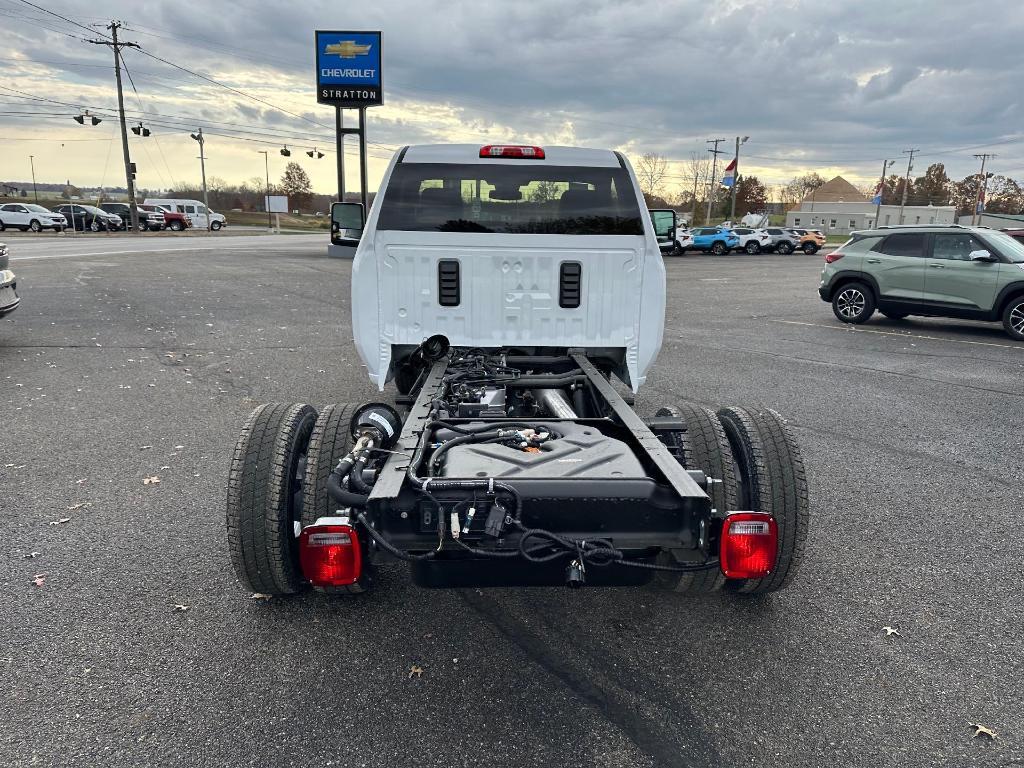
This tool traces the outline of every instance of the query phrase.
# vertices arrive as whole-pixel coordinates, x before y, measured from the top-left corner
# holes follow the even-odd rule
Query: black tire
[[[882,314],[886,317],[891,320],[898,321],[905,319],[908,315],[907,313],[897,312],[882,310]]]
[[[351,417],[358,406],[351,404],[337,404],[324,407],[317,418],[308,446],[305,479],[303,484],[302,527],[314,524],[318,518],[331,515],[336,507],[327,494],[326,486],[329,475],[337,464],[352,448],[351,429]],[[355,584],[324,590],[336,594],[358,594],[366,591],[372,586],[373,570],[369,565],[368,550],[369,536],[360,530],[360,540],[363,566],[360,578]]]
[[[94,232],[99,232],[101,229],[101,225],[98,219],[93,219],[89,226],[90,230]]]
[[[684,468],[701,470],[709,477],[722,481],[711,485],[709,492],[713,507],[721,512],[737,510],[738,492],[734,468],[735,463],[727,436],[715,413],[709,409],[684,403],[678,407],[661,408],[656,415],[678,418],[685,423],[685,432],[675,432],[663,437]],[[653,581],[653,587],[683,594],[706,594],[721,588],[726,582],[718,567],[709,570],[686,573],[658,571]],[[689,550],[663,550],[656,561],[662,565],[677,565],[693,561],[693,552]],[[718,555],[712,545],[713,556]]]
[[[1003,311],[1003,323],[1004,329],[1009,336],[1014,339],[1024,341],[1024,295],[1011,299]]]
[[[860,324],[868,320],[874,312],[876,304],[873,292],[867,285],[857,282],[848,282],[835,289],[831,302],[834,314],[839,320],[845,323]]]
[[[167,227],[173,231],[178,232],[183,231],[184,227],[183,222],[176,220],[171,222]]]
[[[808,492],[805,471],[799,447],[781,416],[773,410],[754,411],[732,407],[719,410],[718,415],[729,441],[736,462],[740,509],[772,513],[778,527],[778,543],[775,569],[764,578],[748,580],[726,579],[726,589],[743,594],[762,594],[779,590],[789,585],[796,576],[804,556],[809,520]]]
[[[761,249],[760,245],[755,241],[749,241],[746,245],[744,249],[747,254],[751,255],[755,255],[760,253]]]
[[[33,232],[38,233],[42,231],[42,227],[41,223],[37,220],[33,220],[30,222],[29,229]]]
[[[303,589],[304,583],[299,565],[295,526],[301,523],[302,485],[307,449],[317,413],[310,405],[275,403],[260,406],[251,415],[243,427],[234,451],[229,475],[226,519],[227,535],[232,562],[240,582],[251,591],[271,595],[293,594]]]
[[[806,255],[813,255],[818,252],[819,248],[815,243],[809,242],[805,243],[802,249]]]
[[[5,231],[6,227],[2,221],[0,221],[0,232],[1,232]]]
[[[137,231],[144,232],[148,230],[148,225],[146,221],[140,218],[137,223]]]
[[[222,226],[221,222],[217,221],[213,221],[210,226],[212,231],[218,231],[220,230]]]
[[[711,253],[715,255],[722,255],[726,254],[729,250],[726,245],[723,241],[715,241],[711,247]]]
[[[783,255],[787,255],[793,252],[793,246],[790,242],[786,241],[781,241],[776,247],[776,251]]]

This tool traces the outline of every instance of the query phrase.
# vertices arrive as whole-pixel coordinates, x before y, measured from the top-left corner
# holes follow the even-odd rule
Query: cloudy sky
[[[39,181],[71,180],[78,185],[124,185],[110,49],[89,43],[113,17],[124,22],[122,37],[143,47],[124,53],[136,89],[126,82],[126,110],[153,130],[149,139],[129,137],[141,187],[162,188],[199,180],[199,161],[189,132],[202,126],[207,137],[207,174],[235,183],[264,174],[263,150],[269,150],[271,177],[278,177],[286,161],[277,151],[286,143],[310,174],[317,192],[334,190],[333,109],[315,104],[313,29],[382,29],[386,104],[369,112],[370,186],[375,188],[389,156],[400,145],[427,142],[512,142],[615,147],[631,155],[659,152],[673,162],[667,192],[683,184],[681,163],[693,152],[705,153],[707,139],[750,135],[741,160],[743,169],[774,185],[811,170],[870,185],[887,157],[898,159],[894,171],[906,172],[905,148],[920,148],[914,175],[941,161],[955,179],[977,170],[976,152],[995,152],[990,170],[1024,179],[1024,14],[1019,0],[986,0],[985,4],[943,0],[746,0],[486,2],[413,1],[265,3],[243,0],[178,3],[89,0],[0,0],[5,49],[0,72],[0,180],[28,180],[31,153]],[[71,117],[85,107],[105,117],[99,126],[79,126]],[[350,157],[349,189],[357,187],[354,137]],[[188,74],[146,54],[194,71],[234,90]],[[312,161],[303,152],[316,146],[328,156]]]

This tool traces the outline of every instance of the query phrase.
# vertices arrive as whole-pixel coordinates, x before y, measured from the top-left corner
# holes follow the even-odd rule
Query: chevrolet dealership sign
[[[381,32],[354,32],[316,31],[317,102],[343,107],[362,107],[382,104],[381,55]]]

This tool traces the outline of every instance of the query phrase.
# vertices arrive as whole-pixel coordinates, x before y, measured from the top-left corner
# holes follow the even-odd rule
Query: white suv
[[[740,242],[737,250],[743,250],[750,255],[760,253],[762,249],[768,249],[771,241],[771,236],[763,229],[756,229],[741,227],[737,227],[732,230],[735,235],[739,238]]]
[[[41,232],[45,229],[51,229],[60,233],[68,224],[66,219],[62,214],[53,212],[37,204],[25,204],[15,203],[0,206],[0,232],[8,227],[12,227],[27,231]]]

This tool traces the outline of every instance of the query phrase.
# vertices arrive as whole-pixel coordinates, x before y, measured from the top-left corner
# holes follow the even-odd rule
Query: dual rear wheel
[[[661,409],[657,415],[674,417],[683,421],[684,429],[670,434],[677,447],[675,454],[686,469],[697,469],[717,481],[708,486],[713,508],[720,513],[740,510],[768,512],[774,517],[779,530],[775,568],[764,578],[749,580],[725,579],[719,569],[690,572],[659,571],[655,580],[657,587],[685,594],[704,594],[722,589],[741,594],[753,595],[778,591],[792,582],[803,558],[809,521],[808,493],[804,466],[799,448],[784,420],[774,410],[754,410],[735,407],[723,408],[717,412],[693,404]],[[658,564],[671,566],[692,563],[692,550],[664,550],[659,557]],[[716,553],[717,539],[711,538],[708,551]]]
[[[303,404],[272,403],[257,407],[244,425],[236,445],[230,468],[226,514],[227,534],[232,563],[240,582],[253,592],[271,595],[295,594],[307,586],[299,565],[298,538],[302,528],[334,512],[326,490],[327,478],[340,459],[351,450],[350,420],[355,407],[347,404],[326,406],[319,415],[312,406]],[[343,593],[361,592],[368,588],[373,572],[365,567],[362,576],[356,584],[334,590]]]

